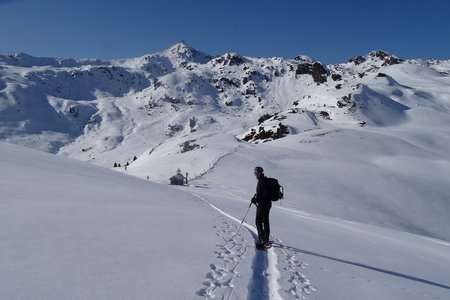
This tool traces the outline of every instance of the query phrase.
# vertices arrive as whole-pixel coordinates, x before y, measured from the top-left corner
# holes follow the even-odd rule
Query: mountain
[[[254,187],[252,172],[255,165],[263,165],[268,175],[277,177],[286,188],[286,206],[291,209],[383,227],[450,241],[449,185],[450,155],[449,137],[450,61],[422,60],[404,60],[394,55],[380,50],[356,57],[343,64],[327,65],[302,55],[291,59],[243,57],[235,52],[213,57],[181,42],[162,52],[136,58],[111,61],[39,58],[23,54],[0,56],[0,140],[61,155],[163,183],[179,169],[193,180],[192,184],[215,188],[222,193],[246,193],[244,197],[250,197]]]

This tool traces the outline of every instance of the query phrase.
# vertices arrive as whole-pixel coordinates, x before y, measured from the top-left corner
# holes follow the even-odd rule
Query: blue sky
[[[403,58],[427,58],[450,59],[450,0],[380,0],[376,1],[338,0],[307,1],[297,0],[229,0],[225,1],[207,0],[165,0],[161,1],[143,0],[0,0],[0,54],[12,54],[23,52],[36,56],[76,58],[97,58],[106,59],[135,57],[164,50],[183,39],[192,47],[212,55],[219,55],[229,52],[236,52],[246,56],[263,57],[278,56],[288,58],[303,54],[326,63],[341,63],[357,55],[362,55],[372,50],[381,49],[391,52]]]

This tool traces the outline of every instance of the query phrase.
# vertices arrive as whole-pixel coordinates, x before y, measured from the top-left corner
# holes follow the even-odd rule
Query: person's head
[[[256,168],[255,166],[254,173],[255,177],[258,179],[262,177],[264,173],[264,171],[262,167],[257,166]]]

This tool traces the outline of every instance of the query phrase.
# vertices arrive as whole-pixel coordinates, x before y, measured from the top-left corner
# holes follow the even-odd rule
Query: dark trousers
[[[269,214],[271,207],[271,203],[268,205],[259,204],[256,209],[256,215],[255,224],[257,228],[258,233],[258,237],[260,241],[268,242],[269,241],[270,231]]]

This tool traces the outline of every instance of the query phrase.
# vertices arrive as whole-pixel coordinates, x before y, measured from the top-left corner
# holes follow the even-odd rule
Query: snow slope
[[[450,65],[448,61],[404,60],[382,51],[374,51],[341,64],[326,65],[301,55],[292,59],[243,57],[235,52],[213,57],[181,43],[162,52],[132,59],[111,61],[38,58],[24,54],[0,56],[0,140],[58,154],[54,157],[1,143],[2,186],[2,240],[9,241],[1,246],[6,281],[1,285],[1,293],[7,298],[78,298],[163,298],[167,292],[171,299],[207,297],[249,299],[310,297],[317,299],[448,299],[448,242],[450,238],[450,145]],[[253,167],[263,165],[267,175],[277,177],[286,189],[286,199],[272,211],[274,239],[283,240],[266,254],[255,252],[251,245],[254,235],[252,207],[240,235],[233,236],[254,192]],[[177,191],[164,186],[178,168],[189,174],[190,186]],[[65,156],[117,171],[113,172],[62,158]],[[175,245],[189,244],[189,255]]]
[[[0,221],[2,243],[0,247],[1,269],[0,299],[149,299],[182,299],[189,295],[195,295],[196,288],[200,286],[215,245],[219,241],[212,226],[213,222],[207,210],[187,194],[155,184],[61,157],[31,151],[1,143],[2,187]]]
[[[202,299],[207,298],[246,299],[448,299],[450,295],[448,272],[450,265],[450,244],[444,241],[392,230],[307,213],[283,206],[274,205],[271,215],[275,246],[267,252],[254,249],[255,228],[251,225],[255,208],[250,208],[247,220],[236,235],[241,220],[249,203],[246,197],[250,191],[219,185],[230,179],[215,172],[224,161],[220,161],[210,173],[216,180],[217,184],[176,188],[169,187],[72,160],[0,142],[2,192],[0,199],[0,237],[2,241],[0,248],[0,299]]]

